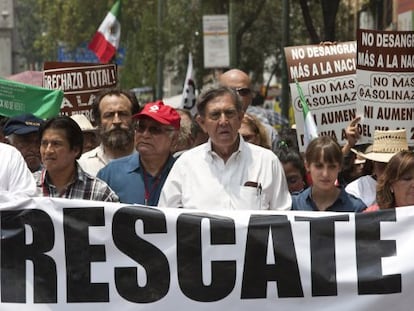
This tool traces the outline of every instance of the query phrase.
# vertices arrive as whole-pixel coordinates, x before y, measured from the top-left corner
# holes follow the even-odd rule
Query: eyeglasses
[[[251,90],[248,88],[235,88],[235,90],[239,95],[243,97],[247,96],[251,94]]]
[[[222,114],[224,114],[226,118],[227,119],[231,119],[237,116],[238,113],[236,109],[228,109],[224,110],[220,110],[212,111],[207,114],[208,116],[211,120],[217,120],[221,118]]]
[[[168,128],[161,126],[145,126],[147,125],[139,122],[138,122],[135,127],[135,130],[139,133],[143,133],[148,130],[148,132],[152,135],[159,135],[164,134],[164,133],[173,131],[173,129]]]
[[[248,134],[246,135],[242,135],[242,136],[244,140],[244,141],[249,142],[253,141],[256,137],[256,134]]]

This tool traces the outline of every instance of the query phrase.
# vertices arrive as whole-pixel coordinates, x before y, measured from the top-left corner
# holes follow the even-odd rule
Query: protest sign
[[[20,310],[156,310],[161,311],[174,309],[181,310],[319,310],[410,310],[414,302],[412,291],[414,284],[414,254],[410,237],[413,233],[414,206],[361,214],[328,212],[270,211],[216,211],[164,208],[56,198],[33,198],[0,203],[1,258],[0,267],[0,307],[1,311]]]
[[[299,94],[295,82],[295,78],[299,82],[302,89],[310,110],[315,120],[319,135],[328,135],[336,138],[340,144],[345,143],[345,129],[350,122],[356,115],[356,84],[355,80],[356,60],[356,42],[343,42],[345,43],[313,45],[286,47],[285,51],[292,102],[295,118],[299,149],[303,152],[305,148],[304,135],[304,123],[301,103]]]
[[[414,146],[414,127],[413,123],[414,109],[414,31],[387,31],[359,30],[357,36],[358,49],[356,78],[357,82],[357,113],[363,115],[362,125],[364,129],[361,133],[361,138],[359,142],[372,142],[374,130],[384,130],[407,129],[408,144]]]
[[[117,68],[115,64],[95,64],[77,63],[55,62],[46,62],[44,65],[44,87],[50,89],[61,89],[64,93],[64,98],[59,112],[63,115],[69,115],[83,113],[94,123],[91,110],[91,106],[97,93],[103,89],[107,88],[116,87],[118,78],[117,73]]]
[[[40,118],[44,119],[56,116],[59,112],[59,111],[63,96],[63,92],[60,90],[51,90],[39,87],[21,83],[3,79],[0,79],[0,115],[11,117],[27,113],[30,113]]]

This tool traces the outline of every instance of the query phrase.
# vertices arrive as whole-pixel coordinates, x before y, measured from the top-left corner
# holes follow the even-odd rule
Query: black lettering
[[[267,282],[272,281],[277,281],[278,293],[279,297],[303,297],[303,293],[291,227],[290,223],[285,215],[251,215],[247,236],[242,288],[241,299],[249,299],[266,298],[267,286]],[[268,246],[269,232],[272,234],[273,246],[273,251],[276,262],[275,264],[266,264]]]
[[[112,230],[114,242],[118,249],[143,266],[146,271],[146,279],[147,281],[145,286],[139,286],[137,278],[137,267],[115,267],[115,282],[117,290],[121,296],[129,301],[137,303],[148,303],[157,301],[163,298],[168,292],[170,284],[170,271],[167,257],[156,247],[136,234],[135,225],[138,219],[143,221],[143,230],[145,234],[167,233],[166,219],[163,212],[156,209],[145,207],[132,207],[123,207],[116,212],[113,218]]]
[[[340,215],[338,216],[316,218],[306,217],[296,217],[295,220],[300,221],[309,221],[310,225],[310,237],[311,259],[312,296],[337,296],[336,266],[335,243],[335,221],[349,221],[349,215]]]
[[[380,240],[380,223],[383,221],[390,221],[395,222],[396,218],[395,209],[388,209],[377,212],[357,214],[355,215],[356,229],[356,252],[357,262],[358,284],[358,292],[360,295],[377,294],[383,294],[400,293],[402,288],[401,279],[401,274],[383,275],[382,272],[381,257],[396,256],[396,244],[395,240]]]
[[[53,259],[45,253],[53,249],[55,238],[53,224],[48,214],[41,210],[35,209],[21,210],[5,211],[1,212],[1,296],[2,302],[17,303],[26,303],[26,260],[31,260],[33,264],[34,274],[34,303],[57,303],[57,274],[56,265]],[[32,233],[33,239],[31,244],[26,244],[25,231],[25,225],[30,226]]]
[[[181,290],[187,297],[196,301],[205,302],[217,301],[229,295],[235,286],[236,276],[236,261],[211,261],[211,285],[204,285],[203,280],[202,266],[208,264],[202,262],[201,227],[201,223],[202,219],[210,219],[210,237],[212,245],[235,244],[235,227],[234,220],[230,218],[219,216],[208,215],[180,214],[177,220],[177,259],[178,279]]]
[[[81,207],[79,208],[67,208],[63,209],[64,221],[65,249],[66,257],[67,297],[68,302],[109,302],[109,288],[107,283],[91,283],[91,272],[90,270],[91,262],[104,262],[106,258],[104,245],[89,245],[89,235],[88,231],[90,226],[105,226],[104,207]]]

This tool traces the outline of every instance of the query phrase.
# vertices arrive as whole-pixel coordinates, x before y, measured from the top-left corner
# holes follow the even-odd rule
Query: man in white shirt
[[[132,115],[138,113],[139,109],[139,104],[134,94],[126,91],[115,89],[109,89],[101,92],[95,100],[92,106],[92,112],[100,132],[101,144],[96,148],[84,153],[79,160],[82,169],[91,175],[96,176],[98,171],[106,165],[110,160],[130,155],[135,152],[134,139],[135,132],[133,124]]]
[[[11,194],[17,196],[23,195],[24,196],[35,196],[36,188],[35,180],[24,159],[19,151],[14,147],[8,144],[0,143],[0,158],[2,162],[0,166],[0,201],[2,201],[3,194]]]
[[[234,91],[226,86],[208,90],[201,95],[197,104],[198,114],[197,121],[206,133],[210,134],[208,142],[187,151],[179,157],[170,172],[162,190],[158,206],[163,207],[177,207],[212,210],[223,209],[233,210],[248,209],[290,210],[291,206],[291,199],[288,189],[282,165],[274,153],[267,149],[245,142],[238,132],[244,113],[240,99]]]

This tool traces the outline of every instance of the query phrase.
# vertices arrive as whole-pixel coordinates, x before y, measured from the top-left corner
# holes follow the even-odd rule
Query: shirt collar
[[[238,148],[235,152],[233,152],[229,159],[234,157],[241,153],[246,147],[246,143],[243,139],[241,135],[239,133],[239,139],[240,137]],[[207,153],[210,157],[211,160],[214,160],[215,157],[218,158],[220,157],[212,150],[212,143],[210,137],[205,145]]]

